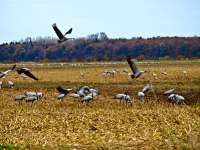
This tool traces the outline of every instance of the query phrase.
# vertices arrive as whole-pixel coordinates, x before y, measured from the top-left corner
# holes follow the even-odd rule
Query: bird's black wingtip
[[[54,23],[53,22],[52,27],[56,27],[56,23]]]
[[[128,55],[125,57],[130,60],[131,60],[131,57]]]
[[[59,90],[61,89],[61,86],[57,86],[56,89]]]
[[[66,32],[65,35],[67,34],[71,34],[73,28],[70,28],[69,31]]]
[[[16,65],[15,63],[12,68],[9,70],[11,70],[15,69]]]

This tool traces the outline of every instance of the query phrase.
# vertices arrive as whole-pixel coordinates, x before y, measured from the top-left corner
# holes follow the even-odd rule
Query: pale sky
[[[45,0],[0,0],[0,44],[13,41],[19,41],[28,37],[35,38],[39,36],[44,37],[48,36],[57,37],[51,25],[56,22],[58,28],[64,33],[72,27],[73,31],[69,37],[79,38],[80,37],[86,37],[90,34],[105,32],[109,38],[124,38],[141,37],[146,38],[156,36],[185,36],[187,37],[200,36],[200,0],[118,0]]]

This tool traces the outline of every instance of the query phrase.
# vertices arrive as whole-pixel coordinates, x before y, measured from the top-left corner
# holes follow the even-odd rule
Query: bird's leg
[[[145,103],[145,101],[143,97],[142,98],[143,103]]]
[[[181,103],[184,105],[186,105],[186,103],[184,102]]]
[[[127,99],[126,101],[126,107],[127,105]]]
[[[179,104],[180,101],[179,100],[175,103]]]

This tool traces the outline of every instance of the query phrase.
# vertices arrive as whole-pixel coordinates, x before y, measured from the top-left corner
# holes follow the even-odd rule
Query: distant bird
[[[87,94],[94,97],[100,94],[100,92],[98,91],[94,91],[89,94]]]
[[[27,79],[26,76],[22,75],[21,77],[24,79]]]
[[[58,86],[56,89],[60,92],[60,96],[59,94],[58,99],[61,99],[61,102],[63,102],[65,97],[66,97],[66,96],[71,90],[66,89],[61,87],[62,86]]]
[[[128,74],[128,70],[126,69],[125,69],[122,71]]]
[[[26,92],[25,90],[24,94],[25,96],[36,97],[37,97],[37,94],[34,92]]]
[[[95,89],[91,88],[89,90],[90,93],[94,92],[98,93],[99,91]]]
[[[175,100],[175,94],[170,94],[168,97],[168,101],[170,102],[174,100]]]
[[[152,72],[152,76],[155,78],[153,79],[157,79],[157,74],[153,73]]]
[[[14,88],[14,83],[10,81],[8,81],[8,85],[9,84],[11,88]]]
[[[148,84],[143,88],[142,92],[145,94],[149,91],[150,87],[150,79],[148,79]]]
[[[4,82],[0,81],[0,90],[2,87],[2,83]]]
[[[80,87],[76,93],[77,94],[78,94],[82,97],[83,97],[85,93],[89,93],[90,88],[87,86],[83,86],[81,87]]]
[[[20,104],[22,104],[23,99],[27,96],[24,95],[20,95],[18,96],[13,100],[18,101],[19,101]]]
[[[132,101],[129,95],[123,94],[116,94],[114,97],[114,99],[119,99],[120,101],[120,105],[122,100],[127,100],[125,101],[132,104]]]
[[[106,77],[106,74],[108,73],[103,72],[103,76]]]
[[[108,74],[109,72],[110,71],[104,70],[103,73]]]
[[[162,72],[162,73],[166,78],[168,76],[167,72]]]
[[[62,93],[58,96],[58,99],[62,99],[61,100],[63,103],[65,96],[66,98],[66,94]]]
[[[84,73],[81,73],[81,76],[84,77]]]
[[[43,97],[43,93],[41,92],[37,92],[36,95],[38,99]]]
[[[89,101],[93,99],[93,92],[92,95],[88,95],[82,98],[81,102],[86,102],[88,104]]]
[[[183,71],[182,73],[183,73],[186,78],[187,76],[187,71]]]
[[[70,34],[71,34],[72,30],[72,28],[68,29],[70,30],[68,31],[63,35],[61,31],[57,28],[56,23],[55,22],[52,26],[54,30],[59,38],[58,42],[61,43],[69,39],[74,39],[72,38],[66,38],[65,35]]]
[[[114,78],[116,72],[113,70],[108,72],[110,73],[110,76],[111,74]]]
[[[17,64],[13,65],[13,67],[4,72],[2,71],[0,71],[0,78],[2,78],[6,76],[8,72],[13,71],[11,70],[15,69],[16,65]]]
[[[70,92],[76,89],[76,87],[72,88],[66,88],[68,87],[62,89],[64,89],[65,90],[69,92]]]
[[[103,75],[105,78],[107,74],[110,74],[110,71],[105,70],[103,71]]]
[[[80,90],[78,91],[74,94],[78,94],[80,97],[84,97],[85,95],[83,91]]]
[[[127,57],[127,61],[131,69],[134,74],[131,75],[131,78],[134,78],[132,79],[137,78],[142,74],[146,72],[147,72],[151,71],[148,69],[144,71],[139,70],[135,64],[128,55]]]
[[[177,101],[178,99],[178,103],[183,103],[181,104],[186,105],[185,101],[184,103],[185,99],[183,96],[176,94],[174,96]]]
[[[35,96],[32,96],[26,99],[26,103],[29,102],[31,102],[33,106],[33,102],[38,100],[39,99]]]
[[[173,88],[165,92],[164,95],[168,95],[173,93],[176,88],[176,87]]]
[[[140,97],[143,102],[145,102],[144,98],[145,94],[142,92],[138,92],[138,97]]]
[[[66,94],[65,95],[69,93],[71,90],[66,89],[61,87],[62,86],[58,86],[56,89],[62,94]]]
[[[25,74],[31,78],[35,80],[38,80],[38,78],[33,75],[30,71],[30,69],[26,68],[20,68],[18,69],[17,70],[18,74],[24,73]]]
[[[70,94],[69,96],[74,98],[74,101],[76,99],[80,99],[81,98],[79,94],[73,93],[74,94]]]

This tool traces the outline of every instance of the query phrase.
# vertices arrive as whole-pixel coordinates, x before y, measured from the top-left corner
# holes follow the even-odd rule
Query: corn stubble
[[[199,90],[199,83],[200,75],[199,66],[192,66],[188,67],[182,66],[175,66],[168,68],[169,75],[166,80],[161,73],[165,67],[154,66],[150,67],[151,72],[143,75],[136,80],[130,79],[122,70],[129,67],[122,65],[117,68],[121,72],[114,77],[107,75],[106,79],[102,74],[105,67],[81,68],[82,67],[69,68],[71,67],[48,69],[50,68],[38,69],[33,70],[35,74],[40,80],[37,82],[30,79],[26,80],[19,78],[13,78],[18,75],[14,73],[6,78],[15,82],[15,87],[13,90],[6,85],[1,88],[0,107],[0,143],[12,145],[21,147],[22,149],[27,147],[30,149],[116,149],[200,149],[200,123]],[[70,87],[85,85],[91,86],[98,90],[102,93],[87,105],[71,98],[67,95],[62,104],[57,98],[59,94],[56,89],[58,85]],[[44,97],[40,99],[32,106],[24,101],[22,105],[14,101],[15,96],[25,93],[24,91],[44,92]],[[176,92],[184,96],[186,100],[187,106],[179,105],[172,103],[168,103],[167,98],[161,94],[174,86],[176,86]],[[145,98],[147,102],[143,104],[137,96],[137,92],[146,86],[148,77],[151,77],[151,88]],[[132,106],[124,102],[120,105],[118,100],[113,99],[114,95],[118,93],[125,93],[131,96],[133,102]],[[187,69],[188,77],[186,78],[181,74],[182,69]],[[153,72],[157,73],[158,79],[154,80],[151,74]],[[107,70],[116,69],[116,67],[106,67]],[[84,71],[84,77],[79,76]]]

